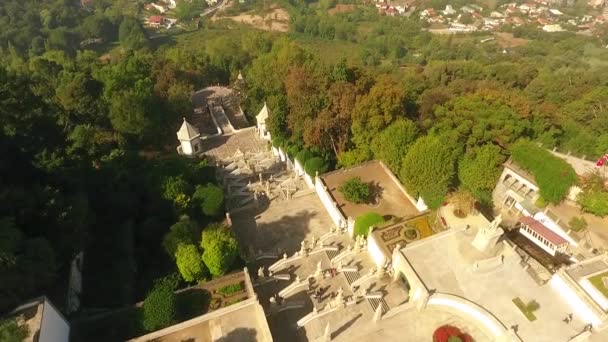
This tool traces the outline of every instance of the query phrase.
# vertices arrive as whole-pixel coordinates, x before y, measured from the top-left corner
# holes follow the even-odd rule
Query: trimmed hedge
[[[571,187],[576,183],[577,179],[576,173],[568,163],[561,159],[555,156],[545,149],[538,146],[532,142],[524,140],[520,140],[510,148],[512,160],[520,166],[531,173],[539,187],[541,197],[548,202],[557,204],[561,202],[567,195]]]
[[[367,236],[370,227],[385,222],[383,216],[377,213],[373,212],[369,212],[359,216],[355,221],[354,233],[357,235]]]
[[[308,160],[304,165],[304,169],[306,173],[312,177],[314,177],[318,171],[319,175],[324,173],[328,170],[329,166],[322,158],[318,157],[314,157],[314,158]]]

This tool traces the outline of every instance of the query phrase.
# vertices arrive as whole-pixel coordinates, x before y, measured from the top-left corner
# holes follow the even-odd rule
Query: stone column
[[[322,263],[320,260],[317,264],[316,273],[315,271],[315,276],[317,277],[321,276],[321,275],[323,271],[322,267]]]
[[[378,322],[381,319],[382,315],[382,303],[380,302],[374,314],[373,319],[374,322]]]
[[[331,341],[331,334],[329,321],[326,325],[324,333],[324,339],[323,337],[324,342],[328,342]]]

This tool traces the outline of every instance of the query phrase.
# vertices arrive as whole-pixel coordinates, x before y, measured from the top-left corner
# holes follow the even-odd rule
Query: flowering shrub
[[[436,329],[433,335],[433,342],[474,342],[470,335],[467,334],[460,331],[460,329],[456,327],[448,325],[444,325]]]

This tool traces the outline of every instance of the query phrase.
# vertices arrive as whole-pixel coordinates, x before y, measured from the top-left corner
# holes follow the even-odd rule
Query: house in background
[[[70,327],[68,322],[54,305],[44,296],[30,301],[21,305],[11,312],[8,316],[16,319],[19,325],[25,325],[28,329],[28,335],[23,342],[69,342]]]

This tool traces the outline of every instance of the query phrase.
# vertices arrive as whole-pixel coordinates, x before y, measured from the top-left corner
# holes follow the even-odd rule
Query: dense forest
[[[290,13],[290,33],[263,32],[234,22],[202,20],[198,30],[152,39],[140,23],[138,1],[93,0],[86,8],[71,0],[7,0],[0,2],[0,280],[0,314],[21,301],[45,293],[63,306],[70,260],[84,250],[84,308],[117,308],[142,300],[157,279],[178,271],[185,282],[221,274],[230,268],[208,258],[194,270],[174,261],[176,249],[170,246],[171,232],[179,230],[188,236],[190,249],[181,249],[180,256],[213,249],[204,236],[199,249],[201,227],[211,224],[210,235],[231,246],[230,238],[214,232],[223,212],[209,209],[206,198],[213,196],[214,170],[203,161],[175,158],[175,135],[181,117],[192,113],[191,92],[211,84],[230,84],[241,70],[247,83],[243,108],[252,118],[266,100],[271,110],[272,140],[306,163],[310,172],[351,165],[374,158],[383,160],[402,180],[410,192],[422,195],[431,207],[437,207],[449,191],[462,188],[487,205],[501,166],[521,138],[593,158],[608,152],[608,51],[604,40],[567,33],[545,33],[527,28],[513,29],[528,42],[518,47],[501,47],[497,41],[481,44],[479,36],[443,36],[427,33],[417,19],[382,17],[364,7],[345,13],[327,14],[334,2],[278,1]],[[193,220],[195,228],[188,228],[182,220]]]

